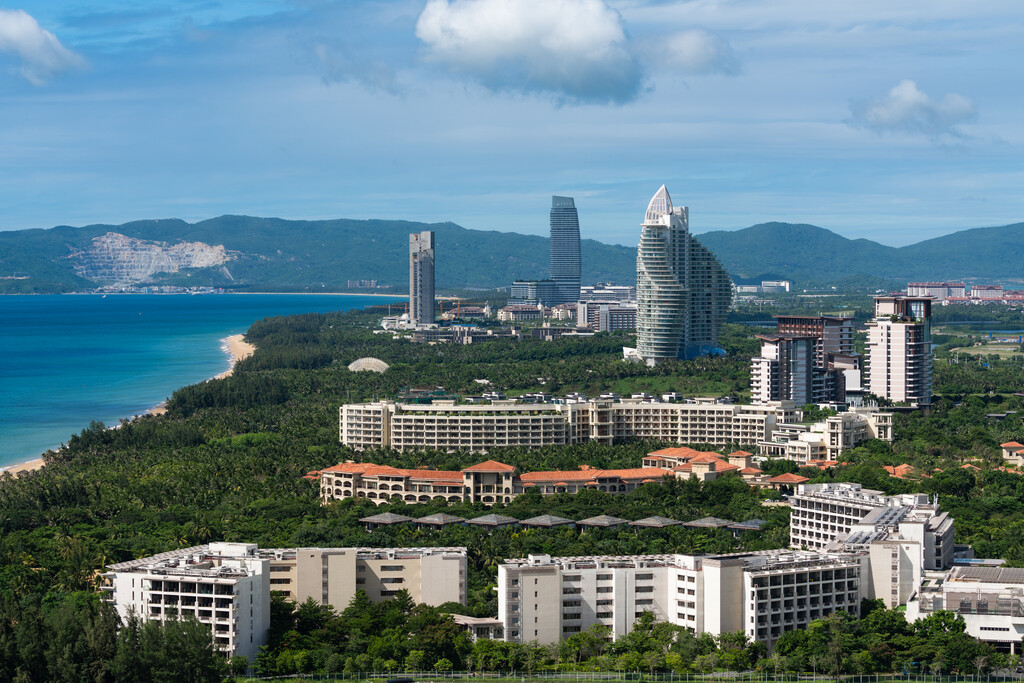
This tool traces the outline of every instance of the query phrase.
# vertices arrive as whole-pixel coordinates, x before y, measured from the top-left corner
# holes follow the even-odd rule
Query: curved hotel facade
[[[675,359],[689,359],[712,352],[716,347],[721,326],[725,320],[732,297],[731,283],[728,275],[715,256],[689,234],[687,207],[674,207],[664,184],[650,201],[643,223],[637,258],[637,354],[649,364]]]

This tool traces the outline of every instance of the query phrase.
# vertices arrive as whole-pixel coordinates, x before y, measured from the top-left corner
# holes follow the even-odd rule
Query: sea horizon
[[[231,367],[231,358],[223,339],[246,332],[255,321],[272,316],[357,309],[390,301],[401,302],[406,297],[342,293],[235,293],[194,295],[186,293],[81,293],[65,294],[19,294],[0,297],[0,353],[5,360],[0,367],[0,391],[6,399],[0,404],[0,470],[38,459],[47,451],[59,447],[95,420],[110,426],[144,413],[166,401],[176,389],[213,378]]]

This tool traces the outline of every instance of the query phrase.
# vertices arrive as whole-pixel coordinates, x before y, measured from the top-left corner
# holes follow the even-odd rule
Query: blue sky
[[[0,7],[0,230],[174,217],[195,221],[227,213],[290,218],[385,218],[455,222],[471,228],[546,234],[550,194],[575,196],[584,237],[635,245],[646,201],[665,182],[676,204],[689,205],[692,230],[733,229],[771,220],[814,223],[850,237],[903,245],[963,228],[1024,221],[1024,89],[1024,5],[1017,0],[860,0],[854,4],[796,0],[416,0],[327,2],[319,0],[187,0],[159,3],[37,0],[30,5]]]

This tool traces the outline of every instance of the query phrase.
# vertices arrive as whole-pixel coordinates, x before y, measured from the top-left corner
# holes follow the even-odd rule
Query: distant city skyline
[[[613,244],[635,244],[636,205],[649,197],[650,186],[666,182],[695,209],[690,217],[693,234],[775,221],[814,224],[846,236],[900,246],[963,229],[1024,221],[1020,144],[1024,143],[1020,82],[1024,52],[1019,37],[1024,5],[1006,0],[984,3],[869,0],[841,7],[793,0],[517,0],[359,0],[334,2],[216,0],[145,7],[122,0],[47,0],[0,11],[0,126],[6,132],[0,174],[0,231],[174,217],[193,222],[229,213],[295,219],[374,218],[456,223],[468,228],[546,235],[549,227],[534,209],[554,193],[580,201],[586,237]]]

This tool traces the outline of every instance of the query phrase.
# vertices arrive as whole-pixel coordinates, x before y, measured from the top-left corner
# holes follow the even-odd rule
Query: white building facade
[[[210,628],[215,648],[229,656],[239,655],[254,658],[260,646],[265,644],[270,622],[270,561],[260,556],[255,544],[231,543],[212,543],[112,565],[103,576],[106,599],[112,602],[123,623],[133,614],[145,620],[162,620],[193,617]]]
[[[659,619],[688,629],[694,633],[718,634],[739,631],[771,648],[784,632],[802,627],[839,609],[858,614],[866,556],[862,553],[815,553],[778,550],[715,556],[667,555],[558,557],[534,554],[523,560],[507,560],[499,567],[498,584],[499,614],[508,641],[552,644],[599,623],[609,627],[615,639],[627,634],[645,610]]]
[[[730,278],[715,256],[698,242],[689,232],[687,207],[674,207],[664,184],[652,198],[645,213],[637,255],[637,355],[650,365],[660,361],[691,358],[712,352],[718,342],[718,335],[732,301],[732,286]]]

